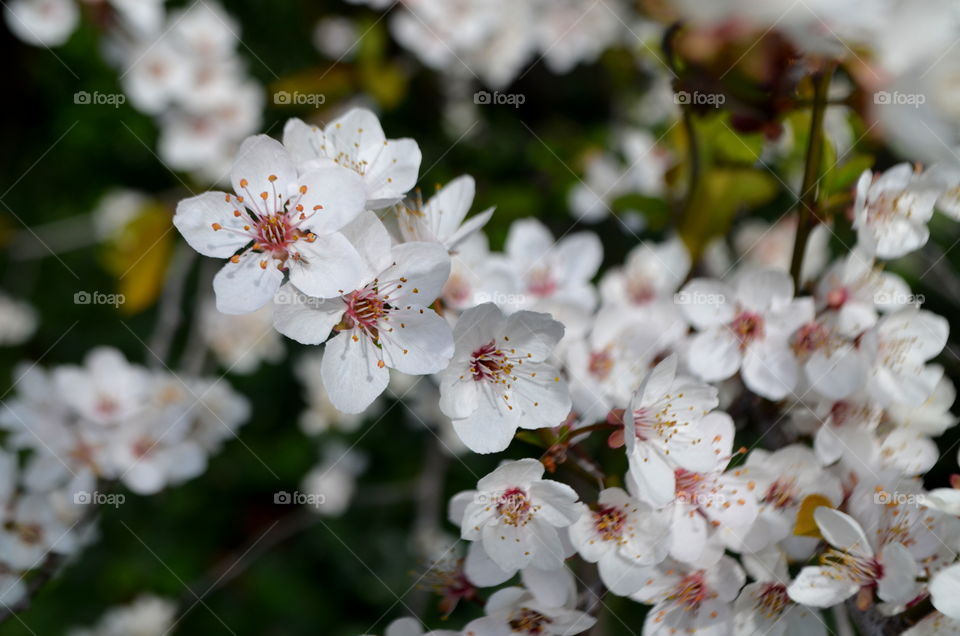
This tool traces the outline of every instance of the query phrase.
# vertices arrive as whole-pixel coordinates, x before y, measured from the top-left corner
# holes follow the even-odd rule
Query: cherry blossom
[[[571,402],[567,387],[558,370],[547,358],[563,336],[563,326],[545,314],[523,311],[506,316],[493,303],[486,303],[461,314],[454,332],[456,347],[452,360],[440,378],[440,410],[450,418],[459,437],[473,452],[496,452],[507,448],[518,427],[532,429],[560,425],[569,413]]]
[[[339,231],[363,210],[364,196],[359,176],[338,166],[318,168],[300,176],[289,154],[279,142],[261,135],[247,139],[242,146],[231,173],[235,194],[209,192],[180,202],[173,222],[191,246],[206,256],[230,259],[214,279],[218,311],[239,314],[254,311],[270,301],[288,273],[291,282],[304,291],[318,297],[329,298],[355,288],[361,281],[363,263],[357,251]]]

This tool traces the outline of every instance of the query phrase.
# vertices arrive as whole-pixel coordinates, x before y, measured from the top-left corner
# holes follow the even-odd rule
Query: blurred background
[[[434,577],[422,578],[432,546],[457,530],[445,521],[446,500],[491,470],[503,457],[452,453],[430,409],[417,407],[409,382],[399,378],[365,421],[331,426],[330,414],[303,415],[312,401],[302,357],[310,351],[262,326],[209,325],[210,282],[218,264],[189,250],[170,223],[177,200],[210,189],[217,180],[171,161],[160,137],[166,114],[145,112],[127,100],[77,97],[125,95],[121,57],[134,55],[109,38],[104,3],[81,3],[82,18],[61,46],[29,46],[5,27],[0,34],[0,54],[7,60],[6,101],[0,125],[0,293],[28,305],[35,329],[0,350],[0,379],[11,389],[16,364],[27,359],[47,366],[79,362],[97,344],[117,347],[134,363],[224,378],[251,403],[251,417],[200,477],[146,498],[128,493],[122,506],[101,508],[98,539],[38,592],[29,609],[0,626],[0,634],[56,634],[95,622],[105,609],[147,592],[182,601],[181,634],[379,634],[391,619],[416,612],[431,626],[442,627],[439,599],[428,588]],[[744,218],[775,221],[796,203],[788,187],[801,175],[807,110],[779,109],[772,77],[788,77],[786,44],[767,38],[755,47],[734,43],[724,56],[736,61],[721,87],[733,100],[723,112],[697,115],[701,155],[709,159],[701,198],[684,208],[681,201],[690,171],[687,130],[671,88],[663,32],[636,18],[622,38],[560,76],[535,56],[501,91],[523,99],[489,104],[474,94],[493,89],[470,72],[440,73],[395,42],[382,10],[338,1],[231,0],[224,8],[236,23],[236,56],[248,81],[263,88],[257,109],[263,118],[239,137],[262,131],[278,138],[290,116],[322,124],[355,104],[375,109],[389,138],[413,137],[424,153],[419,184],[425,196],[461,173],[477,180],[476,210],[497,206],[486,230],[492,249],[500,249],[512,221],[536,216],[558,236],[575,229],[592,228],[603,239],[605,266],[620,263],[640,238],[660,239],[678,228],[692,249],[704,255],[744,249],[736,243]],[[834,117],[830,147],[838,165],[825,196],[838,195],[837,235],[850,237],[845,195],[863,168],[890,166],[899,158],[870,127],[853,86]],[[925,299],[925,307],[957,323],[957,224],[936,218],[929,247],[894,266]],[[575,194],[583,180],[600,179],[603,160],[621,166],[633,160],[621,141],[639,129],[659,160],[648,168],[666,188],[648,187],[640,175],[608,198],[609,214],[595,214]],[[314,511],[276,501],[276,492],[295,492],[312,469],[343,447],[353,449],[339,488],[350,511]],[[644,607],[611,595],[598,634],[639,633]],[[249,359],[231,361],[229,340],[243,331],[258,346]],[[689,64],[673,88],[702,86],[710,66]],[[956,382],[960,362],[951,343],[941,361]],[[123,303],[83,303],[83,294],[123,294]],[[456,611],[457,626],[480,613],[480,605],[464,602]],[[530,456],[538,451],[517,440],[504,457]],[[927,487],[946,485],[950,469],[930,472]],[[940,441],[944,452],[958,440],[955,429]],[[809,95],[811,88],[799,80],[786,89]],[[624,461],[612,453],[602,462]]]

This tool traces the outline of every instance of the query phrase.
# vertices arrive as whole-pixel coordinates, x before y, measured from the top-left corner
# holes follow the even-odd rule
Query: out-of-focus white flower
[[[349,60],[354,57],[355,49],[361,37],[353,21],[348,18],[340,16],[327,16],[317,21],[314,26],[311,40],[317,50],[327,57],[338,60]]]
[[[254,373],[263,362],[277,363],[283,358],[285,351],[278,333],[273,327],[273,307],[266,305],[255,311],[240,315],[225,314],[218,311],[213,304],[207,304],[200,315],[205,342],[220,363],[227,371],[242,374]]]
[[[734,235],[734,247],[745,264],[762,268],[771,268],[789,272],[797,226],[797,215],[789,215],[773,224],[757,219],[751,219],[739,225]],[[811,231],[805,250],[801,275],[802,281],[806,282],[818,275],[826,264],[829,256],[829,246],[831,231],[825,224],[818,224]]]
[[[505,250],[512,268],[521,281],[516,304],[511,307],[505,305],[504,310],[528,309],[550,314],[565,325],[568,334],[584,334],[589,326],[589,317],[597,302],[597,293],[591,283],[599,268],[603,257],[603,247],[597,235],[591,232],[581,232],[567,235],[557,241],[539,220],[522,218],[511,225],[506,241]]]
[[[796,603],[789,598],[785,581],[789,580],[786,560],[782,552],[775,548],[755,555],[744,555],[743,564],[754,581],[743,588],[735,603],[734,632],[737,636],[784,636],[788,634],[800,634],[812,636],[827,636],[826,626],[815,610]]]
[[[322,462],[309,471],[303,479],[301,487],[307,496],[307,502],[317,514],[334,517],[342,515],[349,506],[356,489],[356,478],[365,470],[367,463],[365,456],[339,443],[331,443],[324,449]]]
[[[79,11],[75,0],[14,0],[3,6],[8,27],[21,40],[30,44],[40,46],[58,46],[66,42],[75,29],[79,21]]]
[[[37,313],[32,306],[25,302],[16,300],[0,292],[0,346],[13,346],[21,344],[29,339],[36,330],[38,323]]]
[[[861,176],[857,184],[853,226],[857,231],[858,247],[882,259],[890,259],[902,256],[923,246],[927,242],[929,235],[927,224],[931,217],[940,192],[934,183],[915,174],[911,165],[904,162],[875,177],[868,169]]]
[[[141,595],[130,604],[109,609],[92,628],[70,630],[70,636],[161,636],[168,633],[174,625],[177,609],[176,602],[152,595]]]
[[[814,306],[811,298],[793,299],[793,283],[785,272],[774,270],[760,270],[743,273],[737,280],[735,289],[720,282],[695,278],[678,293],[678,302],[687,319],[699,331],[690,341],[687,357],[691,370],[707,382],[729,378],[740,369],[744,382],[750,390],[766,398],[776,400],[787,396],[795,387],[799,378],[799,365],[789,347],[788,339],[798,327],[813,318]]]

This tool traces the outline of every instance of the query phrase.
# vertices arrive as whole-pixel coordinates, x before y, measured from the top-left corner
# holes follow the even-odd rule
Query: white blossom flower
[[[207,345],[223,367],[229,372],[241,374],[249,374],[255,372],[263,362],[277,363],[284,357],[285,351],[280,337],[273,327],[273,307],[266,305],[252,312],[239,315],[225,314],[218,311],[211,302],[203,308],[200,317],[204,338]]]
[[[542,479],[544,467],[537,459],[528,458],[506,462],[479,481],[471,502],[467,505],[460,525],[462,538],[469,541],[481,541],[486,554],[505,571],[532,565],[545,570],[554,570],[562,566],[565,552],[557,529],[568,527],[580,517],[581,509],[576,505],[577,495],[569,486],[555,481]]]
[[[509,444],[518,427],[532,429],[556,426],[563,422],[570,412],[571,402],[568,390],[557,368],[547,359],[563,335],[563,325],[544,314],[522,311],[506,316],[491,302],[463,312],[457,323],[454,333],[456,348],[452,360],[440,377],[440,409],[450,418],[459,437],[474,452],[485,453],[503,451]]]
[[[932,184],[915,175],[911,164],[903,163],[892,168],[875,178],[869,169],[862,174],[857,184],[853,226],[857,231],[858,247],[884,260],[902,256],[923,246],[929,237],[927,224],[933,213],[935,204],[940,193]]]
[[[454,350],[453,339],[448,323],[428,307],[440,293],[449,273],[450,261],[445,248],[437,243],[403,243],[384,253],[390,254],[387,267],[357,289],[339,297],[320,300],[307,297],[292,288],[282,290],[285,301],[276,305],[275,326],[283,334],[305,344],[326,343],[321,367],[323,382],[335,408],[347,413],[361,413],[388,387],[390,368],[412,375],[424,375],[438,372],[446,367]],[[380,225],[386,245],[389,241]]]
[[[743,555],[744,566],[754,580],[743,588],[734,605],[734,635],[739,636],[783,636],[787,635],[824,636],[828,633],[826,625],[815,610],[796,603],[789,598],[785,581],[789,580],[786,560],[782,552],[774,549],[754,555]]]
[[[602,260],[603,250],[599,238],[593,232],[582,232],[566,235],[557,242],[542,223],[534,219],[520,219],[511,225],[505,244],[505,252],[521,283],[519,308],[549,313],[562,322],[570,333],[586,333],[589,322],[589,315],[597,305],[597,294],[590,281],[597,272]]]
[[[874,265],[872,257],[854,248],[846,257],[835,262],[818,281],[816,288],[817,309],[828,312],[829,319],[843,335],[853,337],[872,327],[877,321],[877,313],[891,311],[907,304],[912,295],[906,283],[896,274],[882,271]]]
[[[960,621],[960,564],[953,564],[936,574],[930,583],[930,593],[933,604],[940,612],[952,619]]]
[[[631,477],[636,485],[638,496],[659,508],[674,500],[676,488],[674,470],[679,467],[695,472],[708,470],[716,466],[718,456],[729,456],[732,442],[732,427],[728,430],[729,417],[722,413],[709,414],[718,404],[717,392],[714,387],[677,375],[677,355],[671,355],[651,370],[637,391],[624,418],[624,441],[626,445]]]
[[[404,241],[416,241],[439,242],[452,252],[456,252],[458,245],[483,227],[492,216],[494,208],[488,208],[465,222],[466,217],[473,203],[475,192],[475,181],[471,176],[465,175],[455,179],[440,189],[424,204],[419,199],[411,203],[412,207],[405,204],[398,204],[396,210],[400,232]]]
[[[842,602],[863,590],[872,595],[874,587],[881,600],[894,603],[906,602],[914,597],[918,590],[915,580],[918,570],[916,562],[904,545],[896,542],[886,544],[878,555],[859,523],[847,514],[821,505],[814,512],[814,517],[821,534],[831,547],[821,557],[822,565],[804,567],[788,588],[788,594],[795,602],[814,607],[829,607]]]
[[[813,301],[809,298],[793,299],[793,283],[786,273],[773,270],[759,270],[745,273],[739,277],[734,289],[720,282],[695,278],[678,293],[678,302],[688,321],[699,331],[689,342],[688,362],[692,371],[703,379],[712,382],[729,378],[740,368],[743,381],[750,390],[768,399],[777,400],[786,397],[795,387],[799,378],[799,366],[788,344],[788,338],[801,325],[812,320],[814,313]]]
[[[355,108],[329,123],[324,129],[311,126],[296,118],[288,120],[284,129],[283,142],[301,171],[306,172],[318,167],[334,164],[344,167],[360,175],[366,195],[366,208],[372,210],[386,207],[398,202],[415,184],[421,161],[421,153],[416,142],[411,139],[387,140],[377,117],[370,110]]]
[[[58,46],[66,42],[75,29],[79,21],[80,14],[75,0],[14,0],[3,6],[7,24],[11,31],[22,41],[37,46]]]
[[[141,595],[128,605],[114,607],[105,612],[92,628],[71,630],[68,636],[164,636],[174,627],[177,611],[177,604],[171,600],[151,595]]]
[[[667,556],[669,545],[669,516],[632,497],[620,488],[607,488],[599,493],[597,509],[591,511],[583,503],[580,517],[570,528],[570,538],[577,550],[587,562],[597,562],[601,579],[606,587],[616,594],[627,595],[638,591],[648,575],[644,566],[656,565]]]
[[[492,595],[484,606],[485,616],[467,623],[462,633],[466,636],[509,636],[513,634],[524,634],[532,636],[570,636],[582,633],[591,628],[597,619],[581,611],[566,607],[550,607],[541,602],[522,587],[508,587],[497,591]]]
[[[745,582],[745,576],[741,567],[730,557],[723,556],[711,563],[700,565],[687,565],[669,560],[650,570],[649,576],[641,590],[630,596],[633,600],[654,605],[647,614],[642,633],[651,636],[670,635],[680,633],[694,633],[715,636],[733,636],[733,615],[731,604]]]
[[[90,421],[106,425],[127,421],[143,409],[149,387],[149,378],[143,369],[129,363],[119,351],[106,347],[99,347],[87,352],[84,368],[68,365],[57,368],[53,373],[53,380],[64,402]]]
[[[945,319],[931,312],[914,308],[905,308],[882,317],[875,326],[860,338],[859,347],[871,368],[868,375],[867,388],[869,395],[882,406],[898,404],[909,407],[920,406],[932,395],[943,374],[942,367],[925,363],[941,352],[946,344],[950,326]]]

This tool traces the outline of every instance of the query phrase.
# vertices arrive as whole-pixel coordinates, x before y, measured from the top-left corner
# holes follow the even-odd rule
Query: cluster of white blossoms
[[[425,65],[454,76],[476,77],[492,88],[507,86],[532,61],[541,59],[553,73],[566,73],[578,64],[593,62],[605,49],[622,40],[628,32],[626,4],[620,0],[464,0],[453,2],[445,0],[404,0],[402,9],[390,17],[391,33],[401,45],[414,52]],[[379,9],[385,9],[395,3],[385,0],[347,0],[353,3],[370,5]]]
[[[90,350],[82,366],[64,365],[49,369],[26,363],[15,371],[14,393],[4,401],[0,425],[6,436],[0,452],[0,508],[3,512],[0,533],[0,600],[4,607],[14,607],[25,594],[24,573],[56,564],[57,560],[74,553],[95,538],[94,515],[99,506],[122,505],[125,495],[115,487],[120,484],[137,494],[148,495],[203,474],[208,460],[249,416],[249,403],[222,381],[204,378],[181,378],[169,372],[151,370],[128,362],[119,351],[103,347]]]
[[[59,46],[69,38],[79,22],[81,5],[92,5],[102,13],[101,21],[105,28],[104,49],[108,61],[119,70],[124,95],[110,95],[111,103],[116,105],[123,96],[138,110],[155,118],[160,131],[157,151],[161,160],[172,170],[188,172],[204,182],[219,183],[226,175],[239,142],[260,128],[264,96],[264,87],[247,75],[245,62],[238,54],[240,25],[215,1],[202,0],[168,12],[163,0],[16,0],[4,5],[7,23],[13,32],[24,41],[39,46]],[[77,103],[94,103],[91,96],[80,91],[75,97]]]
[[[588,231],[556,239],[536,220],[515,221],[501,253],[491,252],[482,230],[492,209],[468,217],[475,193],[471,177],[459,177],[427,200],[404,197],[416,182],[421,155],[415,141],[387,139],[373,113],[354,109],[320,129],[291,119],[280,142],[261,135],[244,141],[232,172],[233,192],[210,192],[180,202],[174,223],[195,250],[226,261],[214,282],[219,311],[238,314],[270,308],[277,331],[303,344],[325,346],[302,360],[298,371],[309,388],[310,408],[302,423],[306,431],[353,430],[387,387],[391,372],[426,377],[436,409],[428,418],[447,420],[464,447],[479,454],[504,451],[522,428],[538,430],[547,450],[542,458],[508,461],[451,501],[449,518],[469,547],[446,596],[503,584],[518,575],[521,585],[498,590],[487,599],[484,615],[453,634],[579,634],[594,625],[568,561],[574,554],[596,565],[605,589],[650,606],[645,634],[827,633],[820,608],[841,607],[847,598],[892,615],[931,596],[942,622],[960,618],[956,604],[960,496],[950,488],[927,494],[918,480],[939,459],[933,439],[952,426],[953,387],[933,359],[945,348],[947,320],[919,307],[905,280],[883,268],[883,261],[922,247],[934,209],[955,217],[958,178],[946,168],[895,167],[878,176],[867,171],[856,185],[854,212],[858,243],[833,263],[813,268],[799,296],[784,262],[755,256],[719,278],[691,278],[691,258],[680,238],[641,244],[593,285],[603,256],[600,240]],[[762,397],[790,441],[774,451],[736,449],[734,417],[757,399]],[[594,431],[605,431],[608,447],[625,455],[626,475],[610,475],[574,453]],[[543,476],[566,462],[605,482],[595,498],[585,502],[570,486]],[[342,483],[352,492],[352,474],[332,474],[320,467],[306,483]],[[403,618],[388,634],[422,634],[419,623]]]

